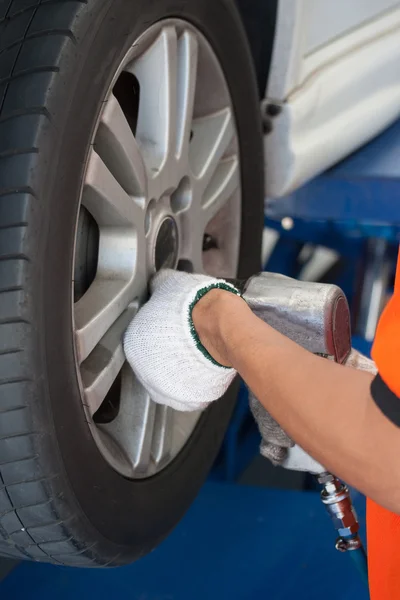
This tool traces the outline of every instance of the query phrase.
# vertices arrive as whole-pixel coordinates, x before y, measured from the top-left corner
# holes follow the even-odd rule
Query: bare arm
[[[371,374],[341,366],[311,354],[276,331],[255,316],[241,299],[225,291],[213,290],[200,301],[193,311],[194,323],[203,344],[214,358],[223,364],[235,367],[263,405],[297,443],[331,471],[388,509],[400,513],[400,432],[377,408],[370,394]]]

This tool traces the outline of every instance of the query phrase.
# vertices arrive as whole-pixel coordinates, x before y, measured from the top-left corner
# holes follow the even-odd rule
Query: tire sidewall
[[[37,380],[39,395],[43,400],[38,421],[51,433],[46,445],[52,446],[52,468],[60,472],[53,485],[75,515],[71,528],[76,544],[86,545],[90,540],[95,546],[94,555],[124,564],[154,547],[171,529],[193,500],[217,452],[234,403],[237,384],[204,415],[188,443],[175,460],[159,474],[146,480],[129,481],[117,474],[103,459],[93,439],[84,414],[75,364],[72,313],[72,285],[74,234],[86,159],[102,103],[113,76],[131,44],[151,25],[161,19],[173,17],[187,20],[200,30],[212,46],[222,65],[232,97],[240,145],[242,178],[242,223],[239,277],[248,277],[258,269],[262,222],[263,176],[262,136],[257,108],[258,100],[251,60],[237,14],[228,0],[195,0],[185,1],[163,0],[92,0],[79,11],[77,43],[63,61],[50,104],[52,127],[44,131],[41,146],[43,152],[38,174],[38,183],[42,193],[43,205],[38,226],[40,232],[37,256],[40,290],[36,288],[32,298],[36,298],[35,313],[43,335],[38,335],[37,372],[45,375]]]

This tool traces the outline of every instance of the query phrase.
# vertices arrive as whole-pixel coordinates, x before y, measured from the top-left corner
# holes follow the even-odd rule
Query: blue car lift
[[[219,600],[226,599],[323,600],[368,600],[368,591],[349,560],[333,549],[334,530],[321,505],[316,492],[286,491],[232,484],[256,452],[259,441],[249,423],[246,393],[244,387],[211,480],[204,487],[191,509],[169,538],[151,554],[132,566],[114,570],[80,570],[28,563],[19,565],[0,585],[1,599],[70,600],[96,596],[97,600],[116,598],[135,600]],[[299,271],[299,254],[304,244],[324,245],[336,249],[345,260],[337,279],[347,293],[355,312],[355,329],[359,335],[356,341],[366,350],[379,313],[380,302],[391,286],[400,230],[400,120],[373,142],[295,193],[280,201],[267,204],[265,225],[280,232],[280,238],[265,268],[296,276]],[[365,521],[364,499],[356,492],[354,500],[361,522]],[[282,220],[290,216],[294,225],[289,232],[282,227]]]

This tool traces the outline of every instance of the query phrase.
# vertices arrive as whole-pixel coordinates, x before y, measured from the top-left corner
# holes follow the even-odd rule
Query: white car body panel
[[[397,0],[307,0],[304,9],[304,14],[309,16],[307,18],[305,52],[308,54],[331,42],[336,38],[340,37],[373,21],[384,13],[389,11],[399,4]]]
[[[271,67],[266,94],[266,103],[272,102],[281,106],[282,110],[273,120],[272,130],[265,138],[266,172],[266,194],[270,197],[280,197],[296,189],[306,181],[334,164],[378,134],[400,115],[400,2],[392,0],[352,0],[335,0],[279,0],[277,24]]]

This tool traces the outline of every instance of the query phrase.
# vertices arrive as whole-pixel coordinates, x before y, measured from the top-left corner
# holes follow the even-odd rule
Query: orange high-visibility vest
[[[394,514],[378,505],[374,501],[367,500],[367,529],[370,596],[372,600],[400,600],[400,515]],[[393,406],[397,395],[400,404],[400,251],[399,253],[394,294],[383,313],[378,326],[372,352],[372,356],[376,363],[379,371],[379,385],[372,386],[373,395],[378,404],[385,402]]]

